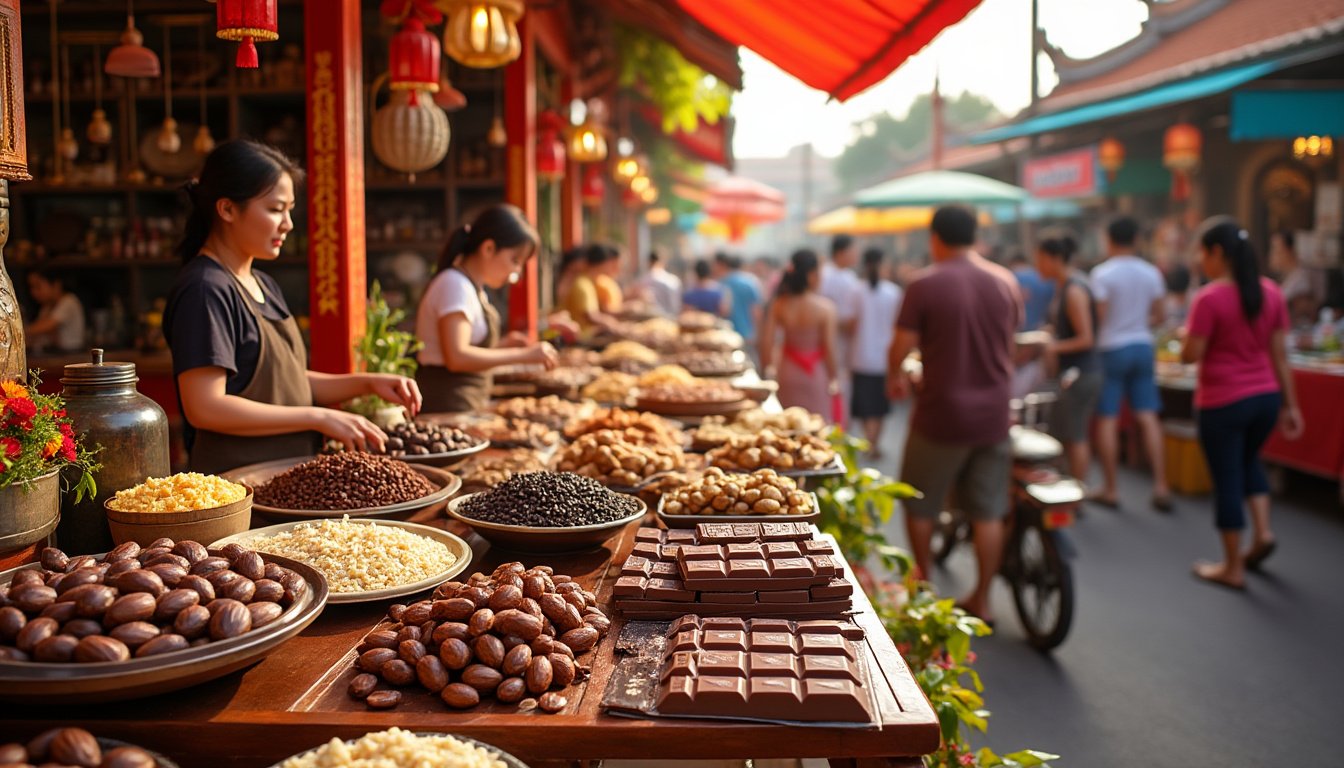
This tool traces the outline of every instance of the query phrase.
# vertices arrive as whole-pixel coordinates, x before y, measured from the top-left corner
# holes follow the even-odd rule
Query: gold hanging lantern
[[[450,139],[450,129],[447,114],[428,97],[418,98],[412,104],[411,91],[398,91],[393,93],[387,104],[377,109],[374,114],[371,129],[371,141],[374,154],[382,164],[396,171],[407,174],[413,182],[416,174],[430,169],[441,163],[447,153]],[[381,81],[375,84],[375,92]]]
[[[444,52],[456,61],[466,66],[485,69],[503,66],[517,59],[521,52],[521,42],[516,24],[524,12],[523,0],[436,0],[436,7],[444,11],[448,19],[444,29],[443,44]]]

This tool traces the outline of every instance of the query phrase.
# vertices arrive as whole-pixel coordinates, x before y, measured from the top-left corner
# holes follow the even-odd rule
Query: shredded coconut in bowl
[[[369,734],[350,743],[334,738],[323,746],[304,754],[291,758],[280,764],[279,768],[506,768],[505,763],[489,750],[459,740],[447,735],[419,735],[393,727],[388,730]]]
[[[179,473],[165,478],[149,478],[145,482],[131,488],[118,491],[110,505],[114,510],[137,513],[172,512],[216,508],[239,501],[247,495],[246,487],[216,476],[197,473]]]
[[[302,524],[289,531],[248,540],[247,545],[253,549],[303,562],[323,572],[333,593],[363,592],[390,588],[414,583],[444,572],[456,562],[456,556],[442,543],[398,527],[351,521],[348,515],[339,520],[329,519]]]

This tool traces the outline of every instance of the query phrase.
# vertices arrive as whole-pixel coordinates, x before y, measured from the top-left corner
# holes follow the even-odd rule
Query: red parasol
[[[714,183],[708,190],[702,208],[707,216],[724,221],[728,228],[730,239],[734,241],[741,240],[749,226],[761,223],[780,221],[785,217],[785,197],[782,192],[764,184],[744,177],[731,176]]]

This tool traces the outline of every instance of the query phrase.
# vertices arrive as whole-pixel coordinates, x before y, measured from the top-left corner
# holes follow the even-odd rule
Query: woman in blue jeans
[[[1200,364],[1195,399],[1199,437],[1209,468],[1215,491],[1215,520],[1225,553],[1221,563],[1196,562],[1194,575],[1211,583],[1239,590],[1245,588],[1245,568],[1256,569],[1275,549],[1276,541],[1270,527],[1269,486],[1258,454],[1277,423],[1287,438],[1296,439],[1302,433],[1302,421],[1284,346],[1289,315],[1282,295],[1274,282],[1260,276],[1257,258],[1245,232],[1235,221],[1221,216],[1206,223],[1200,238],[1201,269],[1210,281],[1197,295],[1190,309],[1182,355],[1183,362]],[[1250,507],[1253,532],[1251,547],[1243,554],[1241,547],[1246,505]]]

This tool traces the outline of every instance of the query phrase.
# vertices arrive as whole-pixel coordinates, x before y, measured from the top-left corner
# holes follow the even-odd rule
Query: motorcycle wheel
[[[969,526],[964,517],[948,510],[940,512],[931,540],[931,551],[935,565],[942,566],[959,543],[969,540],[970,536]]]
[[[1037,519],[1019,519],[1013,535],[1013,557],[1015,561],[1009,577],[1017,613],[1032,646],[1043,651],[1052,649],[1064,642],[1071,625],[1074,608],[1074,588],[1071,567],[1060,551],[1055,533],[1044,528]]]

